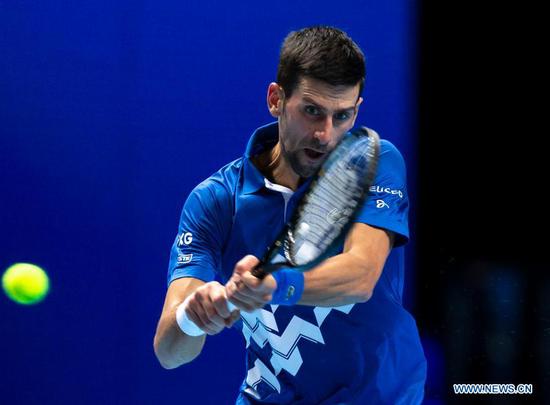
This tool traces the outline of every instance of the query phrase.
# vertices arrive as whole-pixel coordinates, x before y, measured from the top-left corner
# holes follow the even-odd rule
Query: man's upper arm
[[[377,283],[391,250],[395,246],[400,246],[406,243],[409,237],[408,222],[408,210],[409,206],[406,183],[406,170],[404,161],[398,150],[389,142],[383,140],[378,171],[374,184],[370,189],[368,198],[346,238],[344,249],[344,253],[354,256],[359,262],[364,264],[373,286]]]
[[[228,227],[231,216],[231,207],[227,192],[223,185],[209,179],[198,186],[191,192],[184,205],[180,219],[177,235],[172,246],[168,270],[168,284],[179,278],[190,277],[207,282],[214,280],[221,263],[221,255],[226,236],[229,231]]]
[[[369,270],[377,272],[376,280],[377,280],[384,266],[384,264],[391,250],[394,237],[392,232],[362,223],[355,223],[348,234],[345,241],[343,253],[351,255],[355,257],[368,266]]]
[[[391,236],[392,242],[391,247],[403,246],[408,240],[409,236],[408,221],[409,202],[407,192],[405,163],[402,156],[395,146],[387,141],[382,141],[378,172],[373,185],[370,189],[367,199],[355,222],[366,224],[372,227],[387,231]]]

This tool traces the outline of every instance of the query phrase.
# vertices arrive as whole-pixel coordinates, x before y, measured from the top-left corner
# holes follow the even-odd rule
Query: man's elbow
[[[186,361],[186,359],[176,359],[169,355],[164,354],[160,352],[155,348],[155,354],[158,361],[162,368],[169,370],[177,368],[182,365],[186,364],[192,361],[194,359],[190,359]]]
[[[179,365],[175,362],[168,356],[162,353],[158,348],[156,344],[155,343],[154,348],[155,355],[161,367],[167,370],[173,369],[178,367]]]
[[[153,345],[155,355],[161,366],[165,369],[169,370],[174,369],[180,366],[191,362],[197,357],[200,352],[190,355],[184,355],[181,352],[179,355],[175,355],[168,350],[167,348],[162,346],[159,340],[155,337]]]
[[[154,352],[157,359],[160,365],[165,369],[173,369],[177,367],[177,366],[174,362],[170,360],[169,356],[163,353],[163,351],[160,346],[159,341],[155,335],[153,346]]]
[[[162,368],[169,370],[177,368],[179,365],[175,363],[168,361],[157,356],[157,359]]]
[[[369,276],[363,278],[360,282],[357,283],[357,287],[356,294],[358,303],[365,303],[371,299],[374,291],[375,283]]]
[[[157,358],[161,367],[167,370],[171,370],[177,368],[182,365],[187,364],[187,362],[178,362],[174,361],[171,359],[164,359],[160,357],[157,356]]]
[[[357,293],[357,303],[364,303],[368,301],[372,298],[373,293],[373,289],[368,287],[364,287],[359,291]]]

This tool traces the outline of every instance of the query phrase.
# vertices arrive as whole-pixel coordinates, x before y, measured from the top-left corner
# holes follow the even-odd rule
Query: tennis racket
[[[365,127],[361,127],[344,136],[315,175],[309,188],[300,201],[290,220],[285,226],[274,243],[270,247],[257,267],[252,270],[252,274],[261,279],[283,267],[291,267],[299,271],[308,271],[328,257],[336,253],[368,195],[368,191],[374,180],[377,171],[380,148],[379,135],[374,131]],[[184,320],[178,323],[184,332],[192,336],[201,335],[205,333],[190,320],[182,309]],[[275,263],[282,251],[285,261]],[[236,307],[228,302],[229,311],[233,311]]]

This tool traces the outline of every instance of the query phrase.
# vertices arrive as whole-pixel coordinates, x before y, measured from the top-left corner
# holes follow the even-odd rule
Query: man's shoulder
[[[234,194],[239,181],[241,170],[243,163],[243,158],[241,157],[232,161],[225,165],[217,171],[197,185],[193,190],[191,194],[195,194],[220,201],[225,202],[231,199]]]
[[[397,170],[401,172],[406,172],[406,164],[403,156],[399,149],[390,141],[386,139],[380,139],[380,167],[389,170]]]
[[[404,158],[402,154],[396,145],[389,140],[384,138],[380,134],[380,143],[379,162],[384,166],[391,166],[394,168],[398,168],[405,169],[405,162]],[[369,130],[376,133],[374,129],[369,128]]]
[[[381,156],[385,155],[389,158],[397,159],[399,160],[403,160],[403,157],[400,151],[396,145],[390,141],[386,139],[381,139],[380,142],[380,152]]]

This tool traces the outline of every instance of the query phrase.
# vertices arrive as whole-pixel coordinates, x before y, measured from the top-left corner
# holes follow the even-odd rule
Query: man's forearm
[[[348,234],[344,247],[344,253],[331,257],[312,270],[304,274],[304,291],[298,304],[304,305],[327,306],[338,306],[367,301],[371,297],[393,244],[393,235],[385,230],[360,223],[356,223]]]
[[[205,284],[204,281],[192,278],[180,278],[171,282],[168,289],[154,339],[154,351],[160,363],[164,368],[171,369],[190,362],[198,356],[204,344],[205,336],[193,337],[189,336],[183,333],[177,324],[176,317],[177,308],[185,299],[188,296],[201,286]]]
[[[175,316],[175,309],[169,316],[162,317],[159,323],[155,337],[154,342],[155,353],[161,365],[167,369],[172,369],[184,364],[189,363],[199,355],[205,342],[205,336],[192,337],[187,335],[182,332],[177,324]]]
[[[304,274],[304,291],[299,302],[300,305],[329,306],[338,306],[367,301],[371,296],[375,285],[380,275],[381,271],[376,265],[353,255],[349,253],[343,253],[326,260],[314,269]]]

